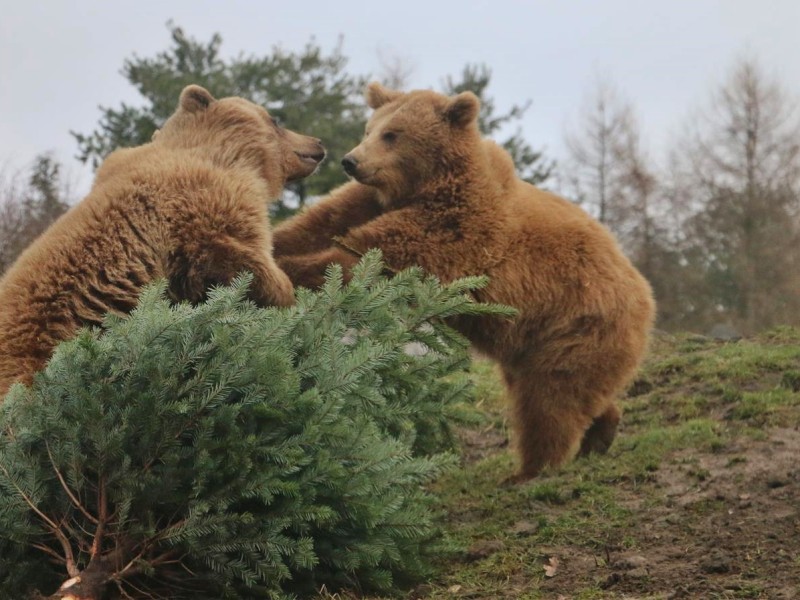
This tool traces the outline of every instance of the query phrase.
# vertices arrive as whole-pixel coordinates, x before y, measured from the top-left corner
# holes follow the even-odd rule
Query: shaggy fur
[[[463,318],[454,323],[477,348],[499,362],[513,402],[521,466],[516,481],[535,477],[544,467],[560,465],[579,452],[605,451],[613,440],[621,414],[614,400],[630,381],[645,353],[654,316],[654,303],[649,285],[625,257],[610,232],[572,203],[519,180],[509,155],[493,142],[481,139],[476,122],[479,106],[477,98],[468,92],[449,98],[426,90],[400,94],[373,83],[368,89],[368,104],[376,110],[367,125],[365,139],[342,161],[356,180],[274,230],[275,256],[296,286],[319,287],[327,264],[334,262],[351,268],[368,248],[381,248],[388,266],[395,270],[418,265],[446,282],[465,275],[488,274],[490,286],[475,293],[478,300],[512,305],[520,314],[512,321],[495,318]]]
[[[287,181],[311,175],[325,154],[319,140],[279,128],[263,108],[241,98],[215,99],[200,86],[187,86],[181,95],[178,109],[150,144],[113,152],[100,168],[90,194],[61,218],[26,250],[0,281],[0,399],[14,381],[30,382],[35,371],[42,369],[57,343],[72,336],[80,326],[99,324],[106,312],[127,313],[136,303],[141,287],[157,278],[168,278],[170,294],[176,300],[201,301],[210,285],[226,283],[243,270],[253,272],[252,299],[260,305],[291,305],[294,301],[293,286],[271,257],[271,232],[267,218],[266,201],[276,199]]]

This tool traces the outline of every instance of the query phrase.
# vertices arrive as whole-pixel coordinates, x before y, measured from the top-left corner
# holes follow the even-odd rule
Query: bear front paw
[[[279,270],[275,275],[271,288],[269,290],[269,297],[268,301],[270,305],[284,307],[292,306],[296,303],[293,284],[286,274]]]

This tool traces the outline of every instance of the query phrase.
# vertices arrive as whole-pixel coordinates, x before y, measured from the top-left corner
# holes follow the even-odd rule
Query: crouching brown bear
[[[13,381],[30,382],[34,373],[45,365],[57,343],[73,335],[80,326],[99,324],[106,312],[126,313],[134,307],[142,287],[157,278],[167,278],[172,299],[199,302],[210,285],[227,283],[243,270],[253,273],[250,297],[259,305],[289,305],[294,302],[293,285],[271,256],[271,232],[267,216],[267,202],[278,198],[286,182],[308,176],[315,171],[325,154],[319,140],[280,128],[263,108],[242,98],[215,99],[206,89],[192,84],[181,92],[178,109],[148,145],[113,152],[100,167],[90,194],[55,223],[23,253],[0,281],[0,402]]]
[[[477,124],[479,100],[469,92],[450,97],[427,91],[400,93],[372,83],[367,90],[368,105],[375,110],[367,125],[364,140],[341,161],[354,180],[274,231],[275,256],[296,286],[319,287],[327,264],[338,263],[349,269],[367,249],[379,247],[389,268],[397,270],[417,264],[446,282],[467,275],[488,275],[490,284],[475,294],[478,300],[514,306],[520,313],[512,321],[489,317],[459,319],[454,324],[481,351],[498,361],[514,403],[514,418],[521,461],[517,482],[534,477],[545,467],[560,465],[580,452],[605,451],[614,438],[621,413],[615,399],[631,380],[645,353],[654,317],[654,303],[649,285],[625,257],[610,232],[575,205],[518,179],[510,156],[495,143],[481,138]]]

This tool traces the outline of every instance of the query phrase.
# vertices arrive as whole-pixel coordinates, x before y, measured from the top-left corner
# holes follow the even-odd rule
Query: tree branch
[[[59,563],[64,564],[65,560],[63,556],[60,555],[55,551],[51,548],[43,544],[35,544],[34,542],[31,546],[47,554],[59,562]]]
[[[7,479],[20,495],[25,502],[38,517],[47,524],[61,545],[64,552],[64,561],[68,574],[72,577],[76,577],[80,572],[75,561],[73,551],[68,540],[59,526],[39,509],[31,499],[25,493],[12,479],[7,469],[0,463],[0,468]]]
[[[88,519],[93,523],[98,524],[98,520],[85,509],[78,499],[74,496],[60,472],[54,460],[48,444],[49,443],[45,442],[47,453],[54,470],[61,485],[70,500],[77,509]]]
[[[101,476],[99,480],[98,497],[99,517],[97,521],[97,526],[93,540],[90,555],[92,559],[102,551],[102,544],[106,523],[108,517],[107,512],[107,502],[105,482],[105,477]]]

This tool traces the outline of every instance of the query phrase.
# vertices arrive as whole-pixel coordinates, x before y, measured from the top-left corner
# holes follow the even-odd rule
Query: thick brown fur
[[[631,380],[645,353],[655,314],[650,286],[623,254],[610,232],[576,205],[519,180],[509,155],[493,142],[481,139],[477,126],[478,99],[469,92],[450,98],[426,90],[401,94],[373,84],[368,88],[367,101],[374,110],[362,142],[345,158],[356,181],[335,190],[331,196],[275,229],[275,256],[296,286],[319,287],[326,266],[333,261],[350,268],[368,248],[380,248],[389,267],[395,270],[418,265],[446,282],[465,275],[488,274],[489,286],[475,294],[479,300],[512,305],[520,315],[511,321],[495,318],[464,318],[454,323],[478,349],[498,361],[513,401],[521,466],[516,481],[535,477],[544,467],[560,465],[578,453],[605,452],[614,438],[620,415],[615,399]]]
[[[148,145],[113,152],[100,167],[89,195],[56,222],[22,254],[0,281],[0,401],[13,381],[31,382],[33,373],[43,367],[57,343],[74,335],[79,326],[99,324],[106,312],[127,313],[136,303],[141,287],[158,278],[167,278],[173,300],[201,301],[210,285],[227,283],[241,271],[253,272],[251,298],[260,305],[291,305],[294,301],[293,286],[271,257],[271,232],[267,216],[267,202],[277,199],[287,181],[311,175],[325,154],[319,140],[279,128],[262,107],[240,98],[215,99],[200,86],[188,86],[181,94],[178,109]]]

